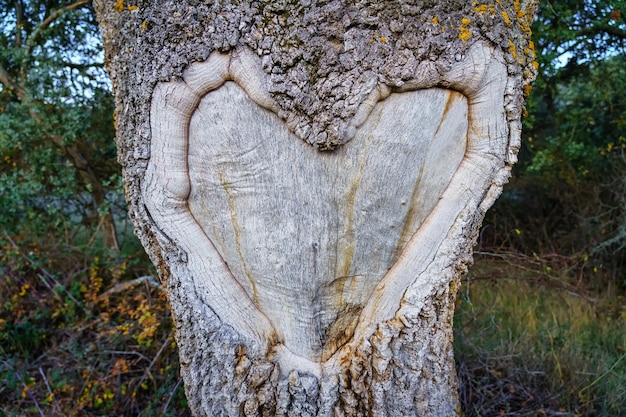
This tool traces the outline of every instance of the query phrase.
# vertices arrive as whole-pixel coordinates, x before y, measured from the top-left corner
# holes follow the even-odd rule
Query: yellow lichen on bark
[[[122,0],[117,0],[114,6],[114,7],[117,12],[121,12],[125,10],[124,1]],[[133,6],[129,6],[126,8],[127,10],[132,12],[133,11],[138,10],[139,7],[135,5],[131,5]]]
[[[476,13],[483,14],[487,13],[492,16],[494,16],[496,12],[495,8],[495,4],[483,4],[479,6],[478,7],[478,2],[473,2],[474,10]]]
[[[532,85],[530,84],[528,84],[523,87],[524,92],[524,96],[527,97],[529,96],[532,90]]]
[[[517,49],[513,41],[511,40],[509,40],[509,50],[511,53],[514,59],[518,59]]]
[[[437,17],[436,16],[431,19],[431,23],[432,23],[437,26],[441,27],[441,31],[444,32],[445,32],[445,28],[440,24]]]
[[[507,12],[506,11],[502,11],[501,13],[503,17],[506,24],[509,25],[512,23],[512,22]]]
[[[457,29],[459,30],[459,34],[458,38],[461,39],[465,44],[472,36],[471,31],[470,33],[468,26],[471,21],[469,18],[463,18],[461,21],[461,26]]]
[[[524,18],[526,15],[526,11],[521,8],[519,0],[514,2],[514,7],[516,12],[517,18],[520,19]]]

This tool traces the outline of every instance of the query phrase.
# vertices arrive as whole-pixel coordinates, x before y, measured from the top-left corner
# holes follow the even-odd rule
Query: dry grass
[[[456,353],[465,416],[596,416],[617,417],[626,415],[626,309],[622,295],[590,294],[568,281],[568,276],[558,276],[564,270],[536,268],[537,264],[510,257],[492,259],[480,258],[468,276],[464,287],[460,294],[455,318],[456,336]]]

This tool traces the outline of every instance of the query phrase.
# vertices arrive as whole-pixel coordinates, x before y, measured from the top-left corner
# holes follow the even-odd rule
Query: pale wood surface
[[[292,352],[315,361],[331,356],[338,343],[345,342],[373,288],[387,272],[447,186],[465,152],[467,124],[467,105],[463,95],[449,90],[434,89],[395,94],[378,103],[353,140],[335,151],[321,153],[296,138],[276,115],[258,106],[235,83],[228,83],[204,97],[192,117],[189,132],[189,171],[191,190],[188,201],[191,213],[213,243],[238,282],[259,309],[270,319],[280,338]]]

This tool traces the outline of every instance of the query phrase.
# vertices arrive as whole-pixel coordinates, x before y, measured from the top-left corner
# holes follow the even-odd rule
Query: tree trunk
[[[167,287],[177,330],[181,367],[190,408],[195,416],[449,416],[458,414],[457,382],[452,349],[452,322],[459,277],[466,270],[481,221],[508,178],[519,147],[523,92],[535,73],[529,26],[535,10],[535,2],[505,1],[482,5],[459,0],[446,2],[302,1],[213,2],[198,0],[130,3],[101,0],[94,2],[102,28],[107,63],[115,91],[119,149],[130,210],[137,232]]]

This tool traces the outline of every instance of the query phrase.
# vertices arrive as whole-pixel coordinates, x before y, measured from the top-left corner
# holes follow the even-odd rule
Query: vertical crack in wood
[[[252,294],[249,294],[256,306],[259,306],[259,299],[256,281],[248,265],[247,260],[242,251],[241,234],[241,230],[236,212],[235,199],[233,193],[229,185],[220,172],[217,172],[217,176],[221,185],[227,196],[231,222],[233,227],[235,246],[240,261],[243,267],[244,273],[248,280]]]

